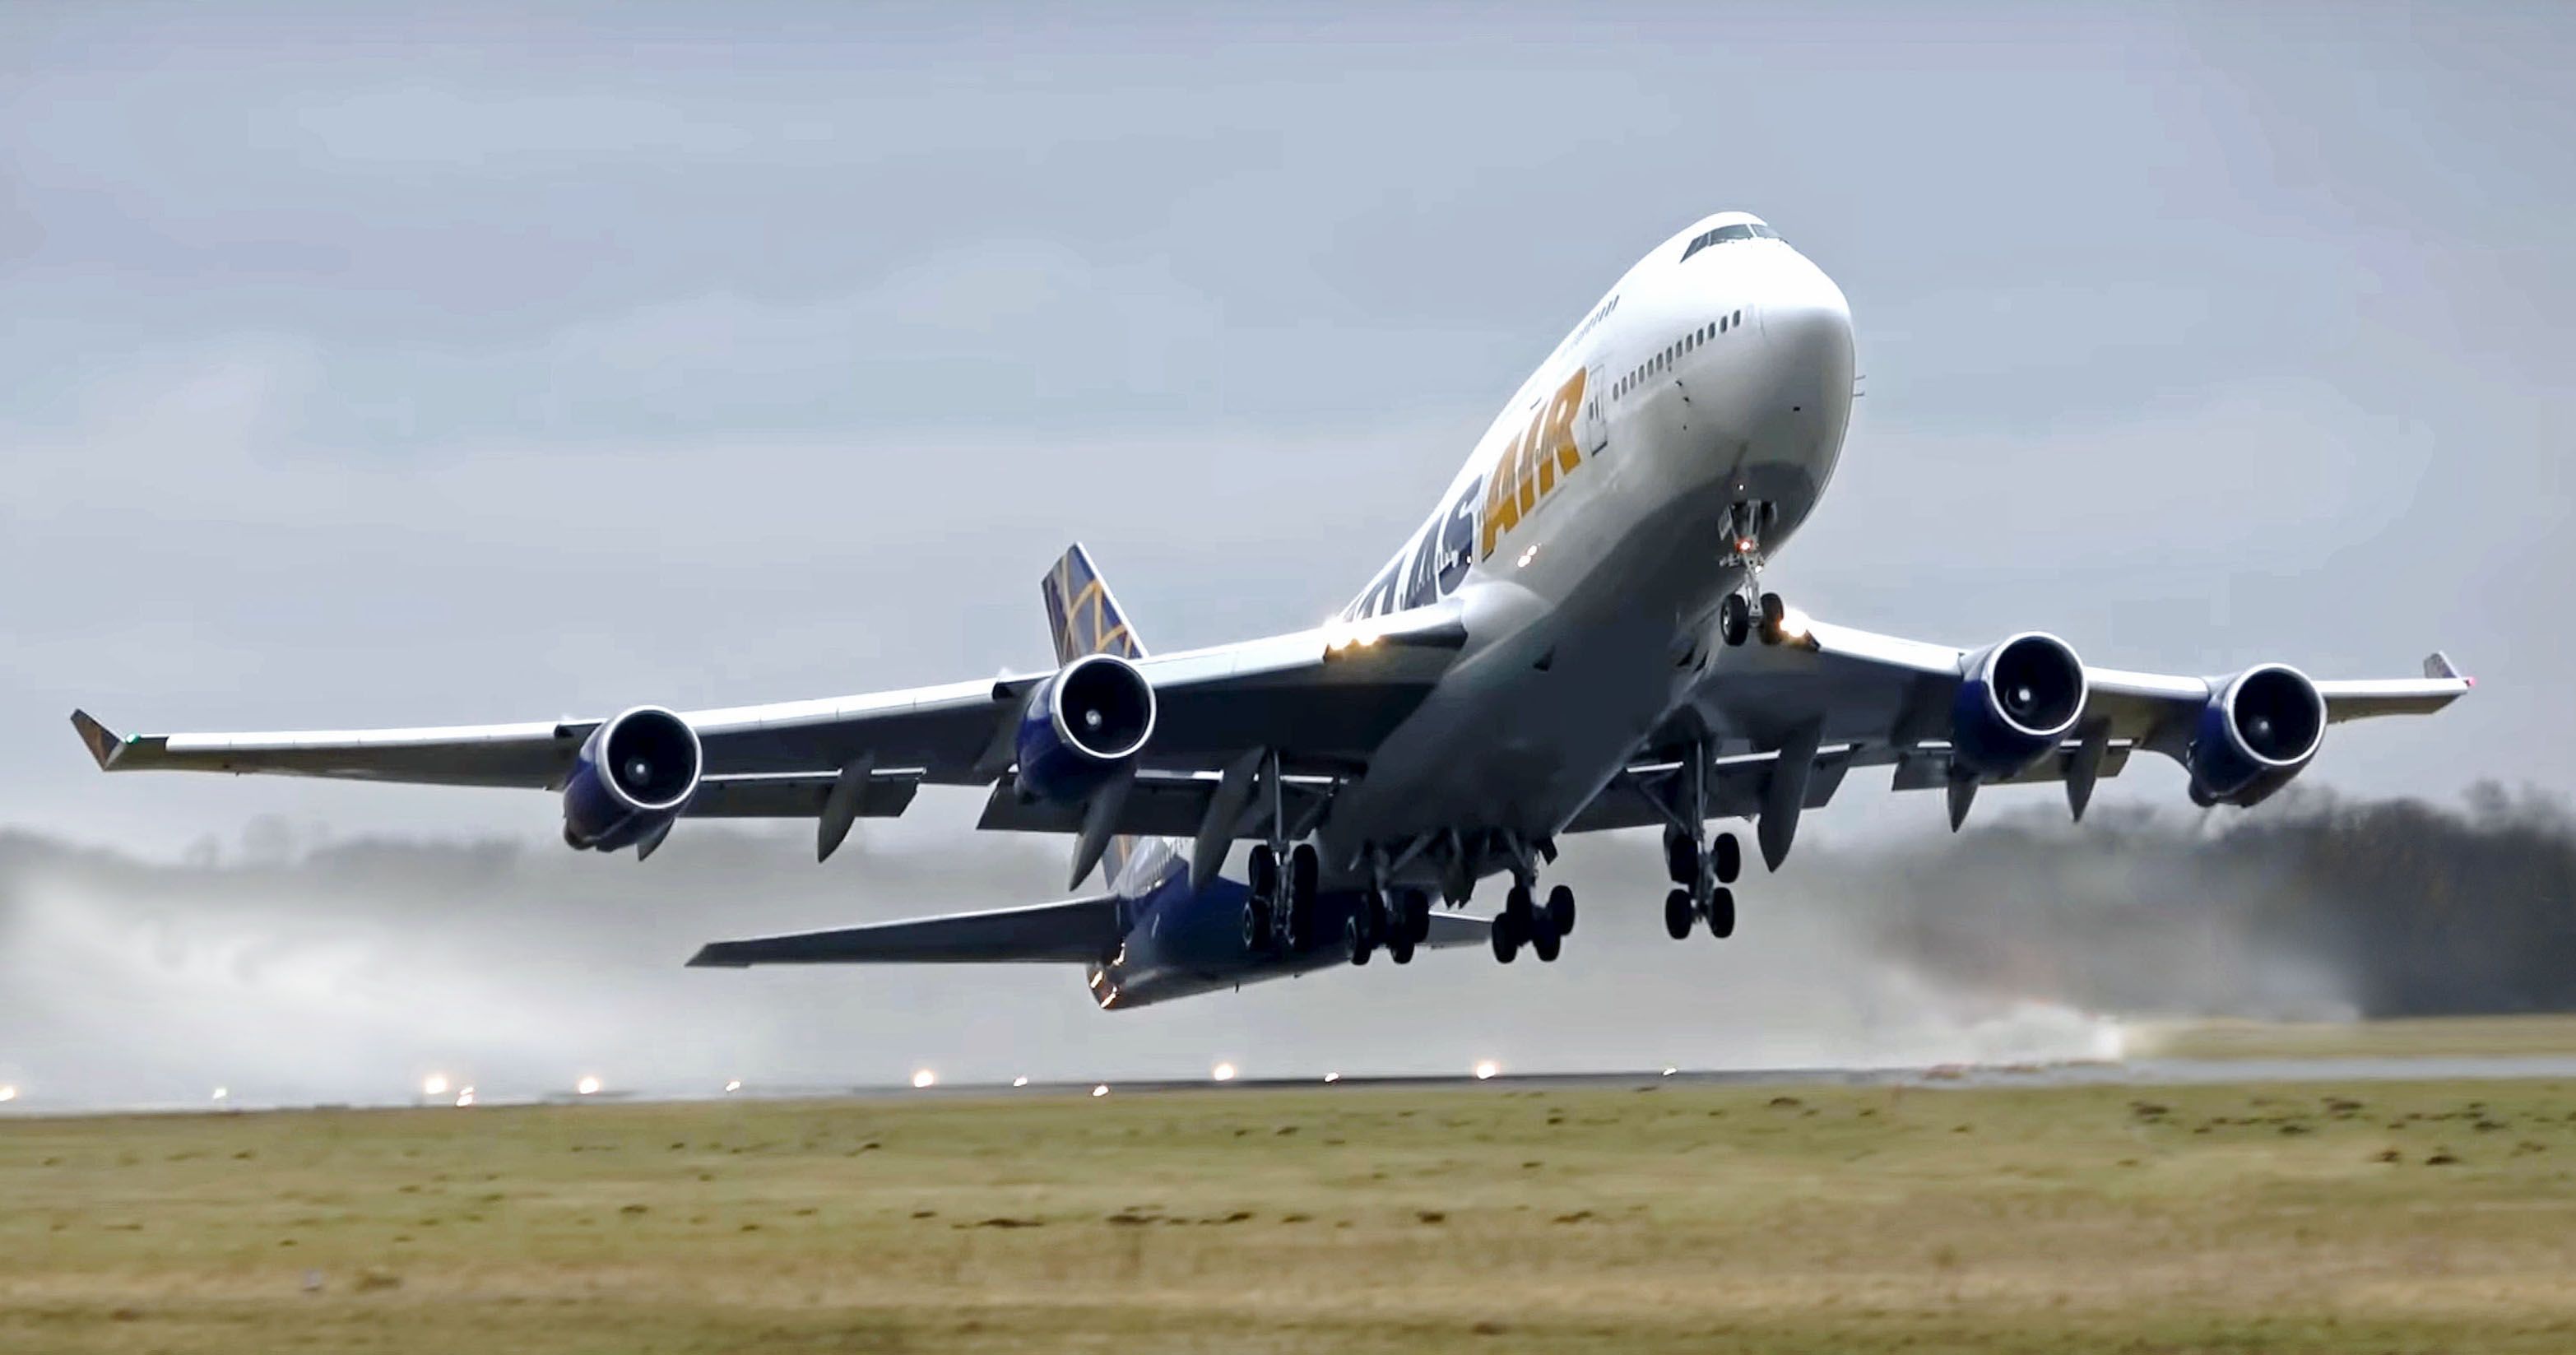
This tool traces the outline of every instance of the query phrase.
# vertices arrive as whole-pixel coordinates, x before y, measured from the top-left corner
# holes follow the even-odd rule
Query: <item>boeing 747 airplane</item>
[[[1841,453],[1853,394],[1853,329],[1843,293],[1761,219],[1731,211],[1694,223],[1629,268],[1507,402],[1422,525],[1326,626],[1150,658],[1086,551],[1076,544],[1042,581],[1057,665],[1039,673],[908,690],[683,713],[645,704],[596,719],[350,731],[119,736],[80,711],[71,717],[99,765],[538,789],[558,793],[569,846],[650,856],[682,818],[809,817],[828,858],[858,818],[901,815],[922,783],[989,788],[979,828],[1070,834],[1073,890],[1105,866],[1104,892],[1035,906],[708,945],[691,964],[1047,961],[1082,966],[1098,1005],[1119,1009],[1321,967],[1455,943],[1554,960],[1578,916],[1570,889],[1540,883],[1567,834],[1659,826],[1671,881],[1663,918],[1670,936],[1733,933],[1742,845],[1710,823],[1746,819],[1766,868],[1780,869],[1804,812],[1826,805],[1854,768],[1891,766],[1894,789],[1943,791],[1954,830],[1985,786],[2058,782],[2079,819],[2096,785],[2145,750],[2178,760],[2199,805],[2256,805],[2310,765],[2331,723],[2442,709],[2471,686],[2439,652],[2412,678],[2319,681],[2280,661],[2204,677],[2091,667],[2057,636],[2028,630],[1970,648],[1883,636],[1811,619],[1762,586],[1763,569],[1815,510]],[[1509,879],[1489,916],[1466,911],[1480,880]],[[1221,874],[1235,842],[1251,843],[1242,880]]]

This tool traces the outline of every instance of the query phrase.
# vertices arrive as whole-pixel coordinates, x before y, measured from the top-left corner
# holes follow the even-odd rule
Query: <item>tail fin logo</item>
[[[1076,542],[1042,580],[1042,590],[1058,664],[1086,655],[1107,653],[1130,659],[1144,658],[1144,650],[1084,548]]]

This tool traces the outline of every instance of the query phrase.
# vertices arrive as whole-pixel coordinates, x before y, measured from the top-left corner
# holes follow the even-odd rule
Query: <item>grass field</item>
[[[280,1113],[0,1121],[0,1349],[13,1352],[1137,1350],[2348,1351],[2571,1351],[2576,1338],[2576,1083],[2472,1083],[2015,1089],[1650,1087],[1644,1090],[1241,1089],[1156,1095]]]
[[[2247,1059],[2528,1057],[2576,1055],[2576,1014],[2525,1014],[2498,1016],[2456,1016],[2327,1023],[2282,1023],[2243,1021],[2204,1021],[2138,1024],[2127,1028],[2127,1053],[2137,1057],[2192,1059]]]

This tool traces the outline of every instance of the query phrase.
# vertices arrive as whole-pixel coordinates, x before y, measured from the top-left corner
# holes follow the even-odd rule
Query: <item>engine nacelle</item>
[[[635,844],[678,817],[698,786],[704,762],[699,737],[687,722],[664,708],[646,706],[628,709],[599,726],[584,744],[563,792],[565,841],[576,848],[613,851]]]
[[[2222,803],[2250,805],[2280,788],[2306,766],[2319,748],[2327,721],[2326,706],[2314,683],[2298,670],[2282,664],[2263,664],[2242,671],[2223,685],[2202,711],[2189,757],[2191,799],[2204,806]]]
[[[1066,803],[1082,800],[1141,752],[1153,732],[1158,707],[1152,685],[1132,663],[1116,655],[1096,654],[1077,658],[1050,677],[1034,693],[1016,735],[1017,791],[1024,798]]]
[[[2089,688],[2083,663],[2065,642],[2043,632],[2015,634],[1974,657],[1954,699],[1951,737],[1954,767],[1980,777],[2005,777],[2021,771],[2058,746],[2074,726],[2086,704]]]

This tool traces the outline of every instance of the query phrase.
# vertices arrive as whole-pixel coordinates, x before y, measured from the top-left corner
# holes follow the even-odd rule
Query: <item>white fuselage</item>
[[[1469,647],[1430,695],[1336,798],[1322,831],[1327,862],[1354,860],[1363,846],[1451,828],[1493,828],[1535,839],[1552,835],[1604,787],[1701,674],[1719,601],[1742,580],[1728,538],[1731,505],[1749,501],[1776,506],[1759,546],[1775,553],[1813,509],[1834,469],[1849,418],[1854,368],[1850,316],[1842,292],[1813,264],[1744,213],[1723,213],[1693,224],[1634,265],[1519,389],[1483,437],[1424,527],[1343,614],[1354,620],[1454,597],[1466,620]]]

